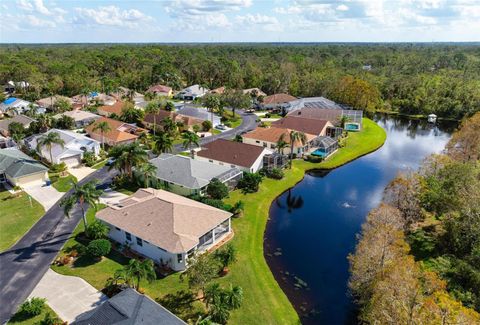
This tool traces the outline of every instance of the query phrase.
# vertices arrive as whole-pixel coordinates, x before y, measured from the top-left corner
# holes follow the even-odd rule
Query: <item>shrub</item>
[[[91,239],[99,239],[106,238],[108,234],[109,230],[108,226],[107,226],[103,223],[97,220],[95,220],[95,221],[88,225],[86,232],[87,237]]]
[[[307,155],[305,158],[305,160],[313,163],[319,163],[323,161],[323,158],[321,157],[311,155]]]
[[[232,125],[233,124],[229,121],[225,121],[227,122],[224,122],[224,125],[227,127],[231,127]]]
[[[215,199],[220,200],[228,196],[228,187],[220,181],[218,179],[214,178],[215,179],[212,179],[207,188],[207,193],[211,198]]]
[[[192,128],[195,133],[198,133],[200,130],[200,126],[198,125],[193,125],[193,127]]]
[[[65,162],[63,162],[59,164],[52,164],[50,168],[50,171],[53,173],[59,173],[63,172],[67,170],[67,166],[66,166]]]
[[[238,183],[237,187],[242,190],[243,193],[253,193],[258,191],[259,185],[260,184],[262,180],[262,176],[258,173],[251,173],[247,172],[245,173],[244,173],[243,177]]]
[[[87,252],[91,255],[95,257],[99,257],[107,255],[110,252],[111,248],[111,244],[108,240],[104,239],[97,239],[90,242],[87,247]]]
[[[62,323],[59,318],[55,317],[57,316],[52,315],[48,312],[47,312],[42,320],[35,324],[42,325],[53,325],[62,324]]]
[[[209,131],[212,127],[212,122],[208,120],[206,120],[202,122],[202,125],[203,131]]]
[[[225,268],[232,264],[232,263],[236,261],[236,251],[235,247],[231,244],[229,244],[217,250],[214,254],[214,258],[221,264],[223,268]]]
[[[242,216],[244,209],[245,206],[243,201],[239,200],[233,205],[229,211],[234,214],[234,217],[238,217]]]
[[[271,169],[266,171],[266,176],[270,178],[279,180],[283,178],[284,177],[284,173],[281,169],[277,168],[273,168]]]
[[[264,116],[266,117],[264,118],[270,118],[271,116],[271,114],[270,113],[266,113]]]
[[[35,297],[26,301],[20,306],[19,311],[20,313],[30,317],[33,317],[41,314],[45,306],[46,299],[40,298]]]
[[[88,151],[84,153],[82,161],[89,167],[93,166],[96,162],[96,157],[94,153],[95,152],[93,152]]]

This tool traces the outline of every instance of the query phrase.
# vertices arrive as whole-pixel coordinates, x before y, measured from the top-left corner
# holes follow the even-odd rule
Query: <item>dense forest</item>
[[[448,144],[444,154],[434,155],[426,159],[419,170],[400,174],[385,189],[383,203],[370,213],[363,227],[355,253],[349,257],[351,269],[350,288],[360,307],[360,319],[368,324],[480,324],[480,310],[480,136],[478,132],[480,125],[480,112],[464,122]]]
[[[94,90],[108,92],[122,86],[144,92],[151,84],[162,83],[177,89],[196,83],[212,88],[223,86],[230,88],[260,88],[268,94],[283,92],[302,97],[313,96],[324,96],[344,104],[371,111],[376,110],[396,111],[407,114],[425,114],[434,113],[440,116],[459,119],[480,110],[480,46],[464,44],[452,45],[440,44],[279,44],[153,45],[6,45],[0,47],[0,82],[27,80],[31,86],[23,96],[30,100],[56,93],[70,96]]]

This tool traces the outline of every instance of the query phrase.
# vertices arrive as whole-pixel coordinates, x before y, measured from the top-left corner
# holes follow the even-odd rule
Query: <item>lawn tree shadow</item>
[[[192,305],[197,299],[193,293],[189,291],[184,290],[180,290],[175,293],[171,293],[164,296],[165,297],[155,299],[157,302],[169,310],[176,315],[180,315],[182,319],[198,319],[200,316],[205,318],[206,314],[200,311]]]
[[[12,317],[8,322],[9,324],[22,323],[26,321],[35,317],[24,312],[17,312],[16,314],[12,316]]]

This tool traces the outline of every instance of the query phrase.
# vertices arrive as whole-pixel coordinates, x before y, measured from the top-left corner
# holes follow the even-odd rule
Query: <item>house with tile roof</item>
[[[186,323],[162,306],[147,296],[139,293],[135,290],[131,288],[126,288],[121,292],[106,301],[94,309],[78,317],[79,318],[70,324],[75,325],[119,325],[123,324],[136,325],[156,324],[167,325],[186,325]]]
[[[59,114],[55,115],[54,118],[57,119],[61,118],[63,116],[67,116],[71,118],[75,121],[75,126],[78,128],[82,128],[92,123],[101,117],[100,115],[95,114],[88,111],[80,110],[71,110],[73,111],[69,111]]]
[[[119,100],[120,101],[116,101],[113,105],[104,105],[97,108],[97,110],[98,114],[102,116],[109,117],[113,115],[120,116],[122,113],[123,108],[125,103],[124,102]]]
[[[277,121],[272,122],[272,127],[289,129],[308,134],[319,136],[325,136],[329,127],[333,128],[334,126],[330,121],[326,120],[317,119],[313,119],[295,116],[287,116]]]
[[[30,127],[31,123],[35,121],[35,119],[29,117],[24,115],[16,115],[9,119],[0,120],[0,134],[1,134],[6,137],[10,136],[9,132],[9,128],[10,124],[14,123],[18,123],[22,125],[26,130]]]
[[[53,95],[55,96],[51,96],[37,100],[36,103],[41,107],[51,109],[54,107],[58,100],[63,100],[70,104],[71,105],[73,105],[74,102],[73,99],[64,96],[58,95]]]
[[[156,264],[170,268],[175,271],[184,271],[189,265],[189,258],[196,254],[208,251],[227,241],[232,236],[231,221],[231,213],[210,206],[167,191],[148,188],[140,189],[129,197],[96,213],[97,219],[109,226],[109,237],[116,242],[129,245],[130,249],[153,260]]]
[[[101,117],[91,124],[86,127],[85,130],[90,137],[102,143],[112,146],[131,143],[136,141],[141,134],[148,131],[135,125],[116,120],[106,117]],[[110,129],[107,133],[102,134],[100,130],[95,130],[95,128],[98,124],[104,122],[105,122],[109,125]]]
[[[209,89],[203,87],[197,84],[185,88],[179,92],[176,96],[177,97],[184,100],[194,100],[197,98],[203,97],[204,95],[208,93]]]
[[[146,92],[149,93],[156,94],[154,95],[161,96],[172,97],[173,93],[173,92],[172,88],[164,85],[158,84],[156,85],[154,85],[148,88]]]
[[[290,132],[295,131],[291,129],[285,128],[271,127],[267,128],[257,127],[256,129],[243,135],[242,137],[244,143],[266,148],[273,150],[277,150],[277,144],[282,136],[284,141],[290,146],[283,149],[282,154],[290,154],[291,150],[290,141]],[[314,147],[315,141],[319,136],[314,134],[305,133],[306,139],[306,143],[302,145],[301,141],[295,141],[294,146],[294,154],[301,156],[305,153],[309,152],[312,147]]]
[[[288,94],[282,93],[277,93],[279,94],[275,94],[268,96],[264,97],[261,105],[263,109],[280,111],[286,110],[287,107],[289,107],[290,103],[297,100],[297,98]]]
[[[13,148],[9,148],[5,149],[0,149],[0,184],[7,182],[14,186],[27,186],[41,184],[45,182],[48,178],[48,168],[39,162],[25,154],[20,150]]]
[[[155,124],[157,129],[163,130],[163,122],[165,118],[171,118],[175,123],[179,123],[183,124],[185,130],[193,131],[193,126],[196,125],[201,126],[204,120],[196,117],[181,114],[171,111],[161,110],[156,114],[149,113],[145,115],[142,123],[145,127],[152,130]]]
[[[184,156],[163,153],[149,162],[156,167],[156,178],[170,191],[184,196],[195,195],[204,195],[206,190],[212,179],[216,178],[231,188],[235,187],[238,181],[242,176],[243,172],[235,166],[215,164],[207,161],[203,161]]]
[[[42,157],[51,163],[58,164],[63,162],[69,167],[74,167],[80,165],[85,152],[93,152],[97,157],[100,152],[100,143],[94,139],[88,137],[82,134],[66,130],[52,129],[43,134],[34,135],[25,139],[25,143],[28,148],[32,150],[36,150]],[[50,150],[45,147],[40,148],[40,151],[37,150],[37,144],[39,139],[44,135],[50,133],[58,133],[64,143],[63,145],[53,144],[51,152],[53,161],[50,161]]]
[[[250,144],[222,139],[218,139],[203,145],[200,151],[195,152],[195,160],[205,161],[223,166],[227,166],[234,167],[247,172],[256,172],[263,168],[263,160],[266,155],[272,154],[273,149],[267,149],[266,147]]]

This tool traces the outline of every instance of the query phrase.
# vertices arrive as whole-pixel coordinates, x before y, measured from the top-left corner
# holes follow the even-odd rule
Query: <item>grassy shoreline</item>
[[[279,195],[302,180],[306,171],[314,169],[332,169],[338,167],[373,151],[382,146],[386,138],[386,132],[374,122],[368,119],[364,119],[362,132],[350,134],[347,141],[347,146],[338,150],[331,158],[321,163],[315,164],[300,160],[294,161],[292,169],[286,171],[285,176],[282,180],[265,179],[261,184],[259,192],[245,195],[238,191],[232,192],[226,202],[232,204],[241,199],[245,204],[245,212],[243,217],[232,220],[235,235],[232,242],[236,246],[238,259],[231,268],[231,272],[227,276],[214,280],[224,285],[232,284],[242,286],[244,293],[244,303],[240,309],[232,312],[229,324],[299,324],[300,320],[297,313],[273,276],[265,260],[263,253],[263,238],[269,215],[269,209],[272,201]],[[126,261],[119,256],[110,256],[98,263],[76,267],[58,266],[51,267],[57,272],[67,275],[79,276],[100,290],[109,276]],[[187,288],[187,284],[180,281],[178,273],[150,284],[146,283],[141,284],[146,294],[155,299]],[[72,246],[74,241],[73,237],[65,247]],[[84,228],[79,224],[75,233]],[[94,217],[92,212],[89,219]]]

